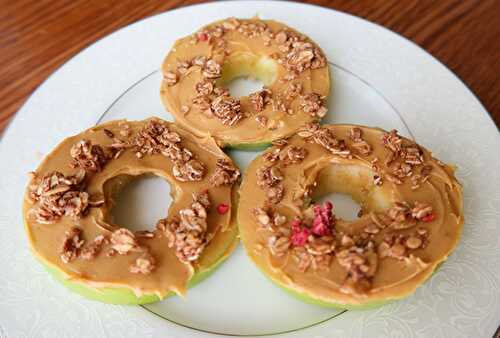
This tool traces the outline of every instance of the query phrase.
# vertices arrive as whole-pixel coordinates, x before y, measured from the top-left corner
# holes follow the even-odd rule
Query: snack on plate
[[[317,45],[306,36],[281,23],[270,20],[230,18],[207,25],[195,33],[176,41],[173,47],[165,59],[162,67],[163,77],[161,96],[164,104],[179,124],[197,135],[209,135],[214,137],[221,146],[229,146],[237,148],[257,148],[269,145],[274,140],[294,134],[303,125],[321,119],[327,112],[326,99],[330,91],[329,67],[325,55]],[[232,80],[239,77],[251,77],[259,79],[264,85],[263,89],[242,97],[233,97],[224,86]]]
[[[346,308],[361,308],[380,305],[388,301],[405,297],[414,292],[450,254],[459,241],[463,224],[463,190],[454,175],[454,168],[432,157],[430,152],[414,142],[398,135],[396,131],[387,132],[380,129],[349,125],[327,125],[309,124],[288,140],[281,140],[252,162],[245,173],[241,187],[237,217],[242,242],[249,256],[260,269],[276,283],[303,300],[326,306]],[[350,194],[362,207],[358,218],[351,221],[336,218],[331,202],[318,203],[318,199],[332,192]]]
[[[184,294],[187,288],[205,277],[232,252],[237,243],[237,229],[232,215],[233,187],[240,174],[232,162],[218,147],[212,138],[200,138],[171,123],[155,118],[142,121],[114,121],[97,126],[62,141],[43,161],[34,173],[25,195],[23,211],[25,226],[33,252],[56,278],[70,288],[87,297],[109,303],[124,304],[139,304],[153,302],[172,294]],[[170,182],[173,201],[165,218],[158,221],[154,231],[131,231],[113,223],[111,212],[114,197],[127,182],[145,173],[156,175]]]

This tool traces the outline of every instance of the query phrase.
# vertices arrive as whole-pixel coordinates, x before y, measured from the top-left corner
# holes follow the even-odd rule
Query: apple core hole
[[[390,196],[387,195],[387,191],[379,189],[374,185],[373,176],[374,174],[372,170],[363,166],[347,164],[332,164],[319,171],[315,179],[317,184],[312,193],[312,200],[316,203],[322,203],[328,200],[333,203],[333,210],[336,216],[347,221],[352,221],[358,218],[358,213],[361,211],[365,212],[386,210],[390,204]]]
[[[262,90],[264,86],[269,86],[275,81],[278,71],[276,61],[266,56],[259,55],[249,52],[232,53],[223,63],[221,77],[217,81],[218,85],[228,89],[231,96],[236,97],[245,97],[255,92]]]
[[[326,201],[330,201],[333,205],[333,212],[337,218],[340,218],[347,221],[352,221],[358,218],[358,214],[362,207],[348,194],[338,193],[331,193],[321,197],[314,202],[324,204],[322,203]]]
[[[239,97],[248,96],[252,93],[259,91],[263,89],[263,83],[259,79],[253,78],[249,76],[245,77],[241,76],[231,80],[229,83],[225,84],[225,88],[229,90],[230,95],[234,97]]]
[[[170,193],[171,190],[170,185],[166,180],[158,176],[150,174],[135,176],[123,175],[118,178],[121,182],[115,183],[120,186],[115,188],[113,201],[110,216],[110,221],[115,224],[133,231],[147,230],[154,231],[157,221],[167,216],[169,206],[172,200]]]

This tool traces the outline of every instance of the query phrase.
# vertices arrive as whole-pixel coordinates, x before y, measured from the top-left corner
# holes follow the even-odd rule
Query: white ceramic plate
[[[500,230],[497,226],[500,220],[500,170],[500,137],[488,114],[466,87],[450,72],[424,51],[390,31],[357,18],[323,8],[292,3],[269,2],[223,2],[189,7],[161,14],[126,27],[84,50],[57,71],[37,90],[17,115],[0,142],[1,174],[0,256],[0,337],[212,337],[214,331],[220,335],[265,335],[283,333],[296,337],[390,336],[395,337],[492,337],[500,317]],[[175,39],[195,31],[202,24],[229,16],[249,17],[254,15],[283,21],[309,35],[322,46],[332,64],[334,90],[327,122],[363,124],[397,129],[434,151],[439,159],[459,165],[458,175],[464,186],[466,220],[462,242],[457,250],[437,273],[410,298],[370,311],[337,311],[304,304],[285,295],[265,278],[246,258],[241,248],[210,278],[189,292],[185,299],[175,298],[143,307],[128,307],[107,305],[85,300],[56,284],[30,255],[21,222],[20,202],[27,181],[25,173],[35,168],[42,157],[63,138],[103,121],[119,118],[140,119],[153,115],[169,118],[158,98],[160,75],[157,70],[165,54]],[[164,213],[166,205],[156,203],[147,209],[141,207],[169,188],[156,179],[133,184],[122,205],[136,205],[135,209],[125,207],[123,220],[129,224],[151,224]],[[231,155],[243,169],[257,153],[232,151]],[[336,211],[344,215],[353,214],[349,201],[335,196]],[[147,192],[151,200],[138,199]]]

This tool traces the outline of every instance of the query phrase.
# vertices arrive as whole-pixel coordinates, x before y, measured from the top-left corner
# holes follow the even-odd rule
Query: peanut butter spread
[[[33,251],[44,263],[61,271],[70,280],[95,288],[114,287],[131,289],[137,295],[154,294],[163,299],[169,292],[185,293],[188,282],[196,272],[209,269],[232,249],[237,233],[231,214],[233,185],[239,179],[239,171],[218,147],[213,139],[197,137],[175,125],[155,118],[142,121],[114,121],[97,126],[61,142],[43,161],[34,173],[24,199],[24,215],[25,225]],[[159,220],[154,231],[131,231],[113,223],[111,212],[114,196],[127,181],[144,174],[154,174],[170,182],[173,201],[164,220]]]
[[[439,263],[445,260],[458,243],[463,223],[463,200],[461,187],[454,176],[454,169],[432,157],[431,153],[414,142],[398,135],[396,131],[386,132],[380,129],[343,125],[327,125],[309,124],[288,140],[276,141],[274,146],[253,161],[248,168],[241,186],[238,219],[242,241],[250,257],[271,279],[287,288],[321,301],[346,305],[362,305],[406,296],[415,290],[436,268]],[[336,218],[331,203],[313,203],[319,198],[333,192],[350,194],[362,207],[358,219],[349,221]]]
[[[299,128],[307,123],[320,119],[326,114],[325,100],[330,90],[329,68],[323,53],[317,45],[305,36],[279,22],[268,20],[231,18],[213,23],[204,27],[194,34],[176,41],[172,49],[165,59],[162,69],[164,77],[161,88],[161,97],[166,107],[175,117],[177,122],[199,136],[213,135],[221,146],[268,143],[276,139],[291,135]],[[237,77],[256,77],[264,83],[264,88],[247,96],[233,98],[223,86]]]

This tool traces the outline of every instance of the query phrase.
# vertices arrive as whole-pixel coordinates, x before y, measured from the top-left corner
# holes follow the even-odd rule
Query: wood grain
[[[205,1],[185,0],[175,0],[171,1],[151,0],[0,0],[0,131],[4,129],[10,119],[35,89],[62,64],[83,48],[110,33],[137,20],[174,8]],[[500,87],[497,83],[500,72],[500,1],[496,0],[440,0],[364,0],[360,1],[346,0],[326,1],[315,0],[307,2],[350,13],[380,24],[410,39],[428,51],[455,72],[478,97],[490,113],[496,124],[500,127]]]

